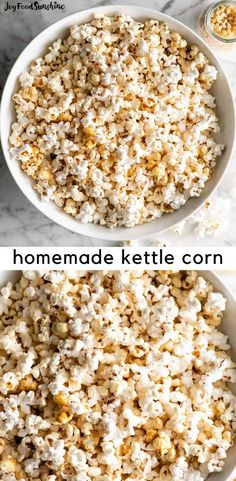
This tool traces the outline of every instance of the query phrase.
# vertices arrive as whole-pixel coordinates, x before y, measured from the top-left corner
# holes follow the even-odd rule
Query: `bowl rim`
[[[208,198],[213,194],[221,182],[228,169],[234,149],[236,138],[236,112],[232,90],[229,80],[219,60],[207,43],[196,32],[186,25],[173,17],[154,9],[140,6],[125,4],[116,4],[114,5],[94,7],[76,12],[61,19],[53,23],[44,29],[31,40],[16,59],[9,73],[3,89],[0,108],[0,133],[3,155],[9,170],[14,180],[24,195],[31,203],[34,207],[53,222],[70,231],[78,234],[88,236],[92,238],[113,241],[137,240],[160,235],[165,232],[172,229],[181,222],[185,221],[200,209]],[[158,228],[158,219],[132,227],[117,226],[112,228],[92,223],[85,224],[78,220],[67,214],[52,201],[46,203],[39,199],[34,198],[33,180],[30,177],[28,181],[32,183],[30,190],[25,191],[22,182],[22,176],[17,174],[13,165],[8,143],[9,133],[8,129],[4,127],[4,112],[5,106],[10,106],[12,90],[11,85],[12,79],[17,80],[19,75],[17,69],[27,52],[34,49],[37,43],[41,43],[43,49],[45,33],[50,33],[53,41],[53,32],[58,29],[65,30],[75,23],[82,24],[89,21],[89,17],[96,13],[103,13],[106,15],[113,15],[118,12],[133,16],[133,18],[144,17],[158,19],[167,23],[172,22],[177,28],[184,29],[186,33],[194,38],[211,56],[211,60],[221,74],[232,109],[232,114],[233,120],[231,145],[227,146],[227,152],[225,155],[223,169],[218,179],[213,182],[208,192],[204,194],[205,187],[200,196],[196,198],[191,198],[187,200],[186,204],[172,213],[162,214],[170,221],[165,225]],[[171,222],[172,215],[179,213],[179,218],[176,218]],[[80,21],[80,16],[86,16],[87,20]],[[185,206],[189,206],[189,211],[185,213]],[[197,205],[190,205],[191,201],[197,202]],[[26,63],[32,62],[35,57],[33,53],[33,58]],[[27,175],[22,172],[22,175]]]

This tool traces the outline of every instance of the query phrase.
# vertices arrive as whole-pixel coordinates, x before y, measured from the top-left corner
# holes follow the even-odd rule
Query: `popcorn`
[[[114,481],[130,480],[145,481],[164,478],[179,481],[204,481],[209,473],[221,471],[228,451],[234,441],[236,425],[236,396],[230,391],[230,383],[236,383],[236,368],[227,352],[230,347],[226,335],[217,330],[226,306],[226,299],[196,272],[146,271],[94,271],[25,271],[15,286],[10,283],[1,289],[2,299],[8,299],[10,308],[2,310],[0,317],[0,454],[0,478],[4,481],[36,479],[52,481],[61,481],[69,478],[73,481]]]
[[[76,471],[86,471],[88,468],[86,454],[83,450],[79,449],[74,446],[73,446],[69,449],[68,454],[70,464],[74,467]]]
[[[170,31],[167,24],[150,20],[140,23],[128,16],[120,14],[112,17],[96,16],[87,24],[72,26],[66,39],[59,39],[50,46],[45,57],[36,59],[28,72],[24,72],[19,76],[20,90],[13,95],[17,119],[13,124],[9,141],[12,147],[12,153],[27,175],[33,178],[35,189],[44,201],[53,201],[68,214],[84,223],[94,223],[111,227],[120,226],[131,227],[160,218],[162,214],[179,209],[191,197],[200,195],[215,166],[224,146],[216,143],[214,136],[219,130],[218,119],[215,112],[215,99],[209,92],[217,76],[216,69],[196,46],[190,46],[178,33]],[[209,226],[207,230],[218,229],[218,226]]]
[[[226,302],[226,300],[221,293],[215,293],[211,292],[208,296],[207,301],[205,305],[205,309],[207,313],[214,313],[214,311],[220,311],[220,312],[225,310]]]
[[[34,76],[30,75],[28,72],[24,72],[20,75],[19,80],[19,81],[21,85],[23,88],[30,87],[33,85],[34,80]]]
[[[231,206],[231,200],[227,197],[222,197],[220,196],[213,199],[206,201],[204,205],[197,213],[190,217],[190,223],[194,225],[194,230],[198,238],[204,238],[208,236],[212,236],[218,237],[227,229],[228,225],[228,213]]]

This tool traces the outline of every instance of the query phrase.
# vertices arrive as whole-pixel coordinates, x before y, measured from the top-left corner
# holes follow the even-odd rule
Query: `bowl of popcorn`
[[[215,274],[207,272],[135,271],[69,271],[27,271],[15,273],[0,273],[0,475],[2,481],[22,480],[59,481],[64,479],[74,481],[205,481],[232,481],[235,476],[236,392],[236,375],[235,300]]]
[[[156,11],[135,6],[105,6],[76,13],[52,25],[36,37],[18,58],[6,82],[1,105],[1,133],[3,150],[9,169],[22,191],[37,208],[51,219],[72,231],[99,238],[114,240],[135,239],[159,233],[184,220],[203,204],[219,183],[230,160],[235,136],[235,117],[233,100],[229,84],[220,64],[203,40],[187,27],[176,20]]]

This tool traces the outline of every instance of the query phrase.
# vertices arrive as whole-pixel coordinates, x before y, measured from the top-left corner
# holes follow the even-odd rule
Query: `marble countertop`
[[[106,245],[110,243],[72,233],[50,221],[34,208],[24,196],[19,189],[12,178],[6,166],[2,153],[0,153],[0,246],[38,246],[97,246]],[[65,10],[41,10],[37,11],[25,10],[15,12],[9,11],[4,11],[5,0],[1,0],[0,11],[0,89],[2,89],[10,69],[19,54],[29,42],[33,38],[46,27],[64,16],[90,7],[113,4],[120,4],[144,5],[142,0],[125,1],[99,0],[57,0],[59,4],[65,3]],[[216,201],[220,195],[221,201],[218,211],[224,221],[225,213],[224,205],[228,205],[230,197],[230,205],[228,213],[228,227],[217,237],[210,236],[197,241],[197,245],[220,246],[236,245],[236,154],[235,152],[229,171],[215,195]],[[198,17],[205,4],[212,3],[207,0],[152,0],[145,0],[145,7],[159,10],[176,18],[196,30]],[[196,245],[196,237],[195,226],[191,224],[186,227],[181,235],[171,232],[166,233],[154,240],[158,245],[158,240],[176,245]],[[222,62],[232,86],[235,99],[236,99],[236,64],[222,57]],[[39,0],[39,3],[50,3],[49,0]],[[22,3],[29,4],[32,0],[22,0]],[[9,0],[9,4],[18,3],[14,0]],[[148,240],[144,243],[150,244]]]

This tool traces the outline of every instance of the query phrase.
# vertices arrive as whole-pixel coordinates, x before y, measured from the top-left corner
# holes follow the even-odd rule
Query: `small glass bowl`
[[[219,1],[212,4],[205,9],[204,9],[199,18],[198,27],[199,32],[207,41],[212,47],[223,49],[229,49],[236,48],[236,36],[231,38],[226,38],[219,35],[212,29],[212,24],[211,20],[213,12],[221,5],[228,6],[232,6],[236,7],[236,1]]]

